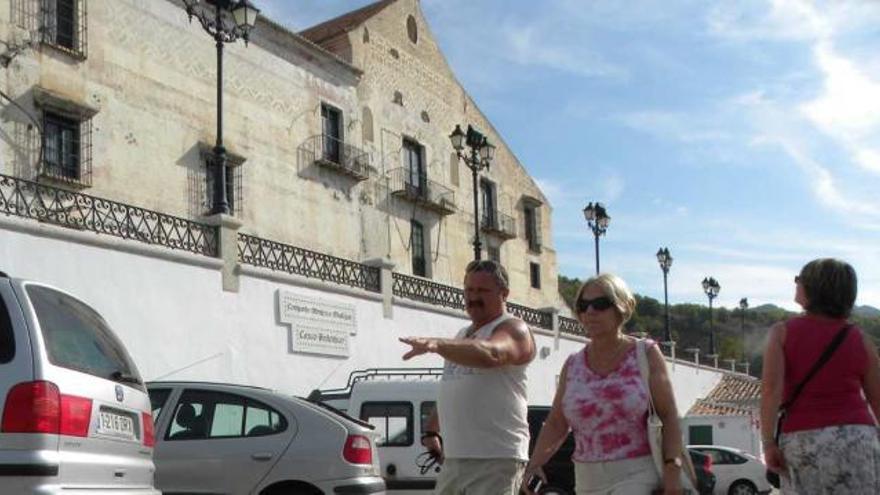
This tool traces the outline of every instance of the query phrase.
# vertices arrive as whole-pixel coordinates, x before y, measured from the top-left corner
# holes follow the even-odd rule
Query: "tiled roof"
[[[705,398],[697,400],[686,415],[750,415],[757,411],[759,406],[761,389],[761,380],[754,378],[729,374],[725,374],[717,385]]]
[[[316,25],[301,32],[300,35],[317,44],[321,44],[322,42],[335,36],[338,34],[352,30],[396,0],[381,0],[354,11]]]

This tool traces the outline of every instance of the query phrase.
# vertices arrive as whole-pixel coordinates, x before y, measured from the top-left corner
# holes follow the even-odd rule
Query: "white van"
[[[377,444],[381,470],[389,495],[427,495],[433,490],[436,478],[442,467],[438,464],[431,465],[420,440],[426,429],[426,424],[436,405],[442,369],[438,368],[375,368],[356,371],[351,374],[345,389],[314,390],[308,399],[321,401],[352,416],[371,423],[380,436]],[[545,468],[550,481],[541,491],[542,495],[568,495],[573,493],[574,475],[570,458],[574,448],[573,440],[570,436]],[[530,450],[550,408],[545,406],[529,406],[529,418],[531,438]]]

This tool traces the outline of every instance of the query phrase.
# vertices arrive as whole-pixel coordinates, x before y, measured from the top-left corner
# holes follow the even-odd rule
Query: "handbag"
[[[645,341],[640,339],[636,341],[638,363],[641,376],[647,391],[649,406],[646,422],[648,438],[653,461],[658,474],[662,480],[664,469],[664,455],[662,446],[663,430],[663,424],[655,408],[650,386],[650,370],[648,361]],[[682,462],[681,475],[681,484],[685,493],[697,493],[696,487],[696,474],[689,453],[683,444],[682,451],[679,455]]]
[[[782,424],[787,413],[787,411],[798,397],[806,385],[813,377],[830,359],[847,335],[851,326],[848,322],[838,332],[826,348],[810,370],[797,386],[788,400],[783,403],[779,408],[777,414],[777,419],[774,432],[774,442],[779,445],[782,429]],[[766,480],[775,488],[780,488],[780,482],[779,474],[768,469],[766,471]]]

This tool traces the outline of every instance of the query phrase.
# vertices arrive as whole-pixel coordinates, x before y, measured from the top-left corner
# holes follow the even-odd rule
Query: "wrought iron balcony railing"
[[[52,186],[0,174],[0,213],[28,218],[77,230],[84,230],[191,252],[207,256],[217,256],[218,248],[216,227],[153,211]]]
[[[583,327],[577,319],[570,318],[562,316],[559,316],[558,321],[559,329],[560,333],[582,337],[586,337],[586,333]]]
[[[552,313],[544,312],[518,304],[507,302],[507,309],[509,313],[523,320],[529,325],[533,327],[537,327],[548,330],[552,330]]]
[[[359,181],[367,180],[373,172],[369,153],[338,138],[325,134],[319,134],[308,139],[304,147],[312,153],[316,164],[332,169],[349,176]]]
[[[239,260],[243,263],[307,277],[377,292],[381,292],[380,277],[380,269],[345,259],[240,233],[238,239]]]
[[[516,237],[516,223],[513,217],[500,211],[495,211],[488,215],[484,214],[481,215],[481,229],[486,232],[505,239],[511,239]]]
[[[391,194],[419,204],[442,215],[448,215],[456,212],[456,206],[453,190],[435,181],[428,179],[423,175],[411,174],[407,168],[397,168],[388,172],[390,190]]]
[[[457,309],[464,309],[464,295],[462,289],[444,285],[417,277],[401,274],[396,272],[392,274],[393,280],[393,295],[430,304]]]

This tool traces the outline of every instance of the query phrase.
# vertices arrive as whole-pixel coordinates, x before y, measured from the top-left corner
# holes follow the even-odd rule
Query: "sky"
[[[714,304],[733,308],[745,296],[752,307],[768,303],[795,310],[793,278],[807,261],[821,257],[839,257],[853,264],[859,276],[859,303],[880,307],[880,59],[880,2],[873,0],[804,1],[800,0],[541,0],[420,0],[430,28],[460,81],[545,193],[552,207],[553,239],[561,275],[584,279],[595,272],[594,240],[581,211],[588,202],[602,201],[612,218],[606,235],[600,238],[600,268],[621,275],[635,292],[663,300],[663,281],[655,253],[663,245],[675,258],[668,277],[670,303],[707,303],[700,283],[707,275],[717,279],[722,288]],[[297,31],[372,2],[361,0],[254,0],[268,17]]]

